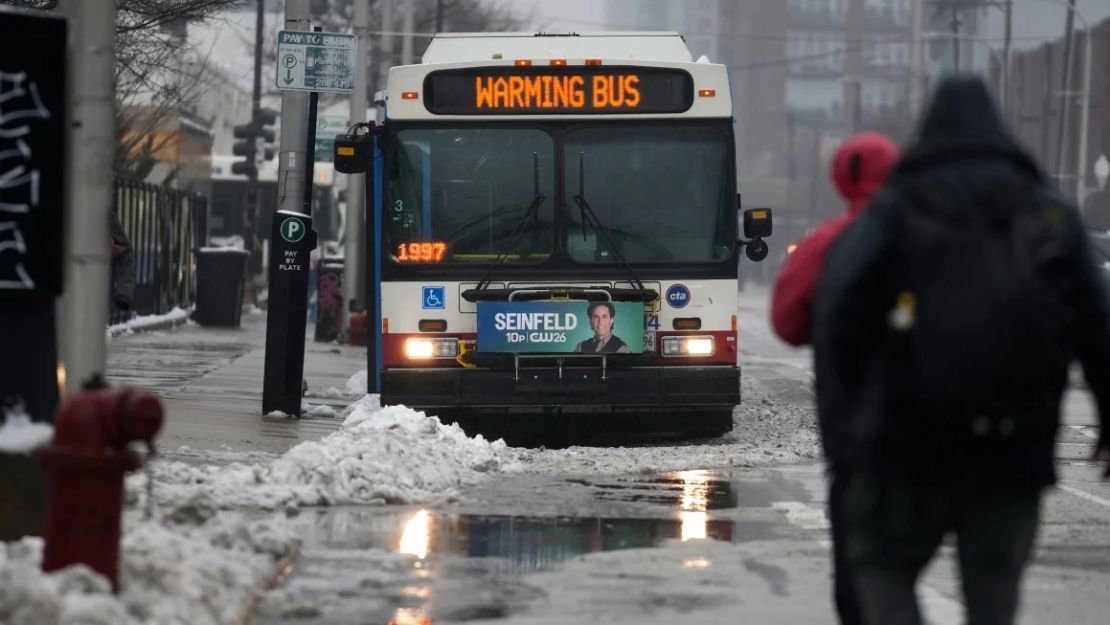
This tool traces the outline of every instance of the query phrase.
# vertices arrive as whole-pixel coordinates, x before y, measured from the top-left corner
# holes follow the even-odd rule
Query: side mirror
[[[369,159],[368,151],[371,149],[370,134],[355,135],[343,134],[335,136],[334,145],[334,153],[333,157],[335,170],[345,174],[357,174],[366,172]]]
[[[743,232],[745,238],[750,239],[764,238],[772,235],[773,227],[772,213],[770,208],[756,208],[743,211]]]

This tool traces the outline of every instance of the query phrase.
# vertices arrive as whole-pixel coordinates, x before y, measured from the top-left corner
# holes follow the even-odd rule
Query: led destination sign
[[[689,109],[693,101],[693,80],[686,71],[665,68],[581,66],[522,67],[512,66],[437,71],[428,75],[424,83],[424,104],[434,114],[474,115],[481,114],[517,114],[680,113]]]

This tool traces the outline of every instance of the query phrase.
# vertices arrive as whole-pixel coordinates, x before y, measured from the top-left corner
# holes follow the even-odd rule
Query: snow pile
[[[61,624],[104,625],[175,624],[214,625],[240,621],[283,562],[294,554],[297,547],[282,519],[251,523],[236,515],[219,515],[202,501],[192,501],[174,509],[160,521],[142,521],[133,513],[126,520],[119,573],[120,595],[112,595],[109,580],[80,564],[47,574],[41,571],[43,544],[40,538],[25,538],[20,542],[0,543],[0,623],[15,625],[50,625]]]
[[[4,409],[4,421],[0,423],[0,452],[17,453],[28,453],[47,444],[53,437],[53,427],[47,423],[32,422],[21,404]]]
[[[471,438],[455,425],[444,426],[438,420],[399,405],[378,409],[376,397],[367,396],[347,409],[343,427],[320,440],[301,443],[271,462],[198,467],[179,462],[154,464],[155,496],[159,503],[185,500],[200,493],[208,493],[219,508],[244,507],[271,509],[293,506],[351,504],[409,503],[433,501],[452,496],[460,487],[478,482],[491,472],[513,468],[518,452],[509,448],[501,440],[492,443],[479,436]],[[145,481],[141,475],[128,480],[133,495],[140,498]]]
[[[360,396],[365,395],[368,383],[368,375],[367,370],[363,369],[349,378],[346,383],[346,389],[348,394],[352,396]]]
[[[130,334],[139,331],[148,329],[174,326],[184,324],[188,319],[190,312],[179,307],[175,307],[167,314],[140,316],[123,323],[108,326],[107,334],[113,337]]]
[[[155,496],[159,503],[183,501],[200,493],[208,493],[218,508],[250,507],[274,510],[299,506],[420,503],[450,500],[462,488],[479,482],[496,473],[627,474],[793,463],[821,457],[812,410],[775,399],[758,381],[744,378],[744,403],[734,414],[734,432],[720,439],[665,446],[617,447],[574,447],[557,450],[509,448],[501,439],[491,443],[481,436],[469,437],[456,425],[445,426],[436,418],[402,406],[379,407],[377,395],[367,395],[344,410],[342,427],[320,440],[300,443],[279,457],[253,459],[220,466],[199,466],[179,461],[152,464],[156,482]],[[144,475],[128,478],[133,500],[143,498]],[[319,407],[316,416],[331,417],[330,409]]]
[[[677,445],[631,447],[572,447],[556,450],[521,450],[519,461],[513,468],[529,473],[608,474],[614,475],[732,467],[761,466],[794,463],[821,458],[821,454],[814,410],[779,399],[750,376],[744,376],[742,384],[743,403],[734,411],[732,432],[718,439]]]

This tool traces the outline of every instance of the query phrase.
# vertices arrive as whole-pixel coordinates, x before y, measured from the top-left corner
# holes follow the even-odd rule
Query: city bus
[[[370,325],[381,327],[380,340],[368,343],[372,391],[377,381],[383,404],[405,404],[450,422],[472,416],[504,415],[532,421],[586,413],[600,428],[608,414],[658,424],[659,417],[690,432],[718,435],[731,429],[733,409],[741,401],[737,324],[739,264],[765,258],[772,214],[765,208],[740,210],[737,188],[732,104],[726,67],[693,57],[678,33],[527,34],[449,34],[435,35],[419,64],[391,68],[385,90],[376,94],[377,121],[336,137],[336,169],[348,173],[367,172],[367,239],[378,252],[368,255]]]

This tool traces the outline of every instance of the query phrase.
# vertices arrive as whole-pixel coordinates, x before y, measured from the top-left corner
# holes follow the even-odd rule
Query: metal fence
[[[206,244],[208,228],[208,198],[204,195],[161,187],[147,183],[117,178],[115,182],[114,207],[123,230],[129,240],[134,260],[135,287],[131,310],[119,310],[113,305],[109,323],[122,323],[133,316],[164,314],[176,307],[186,308],[194,302],[196,290],[195,269],[195,251]]]

